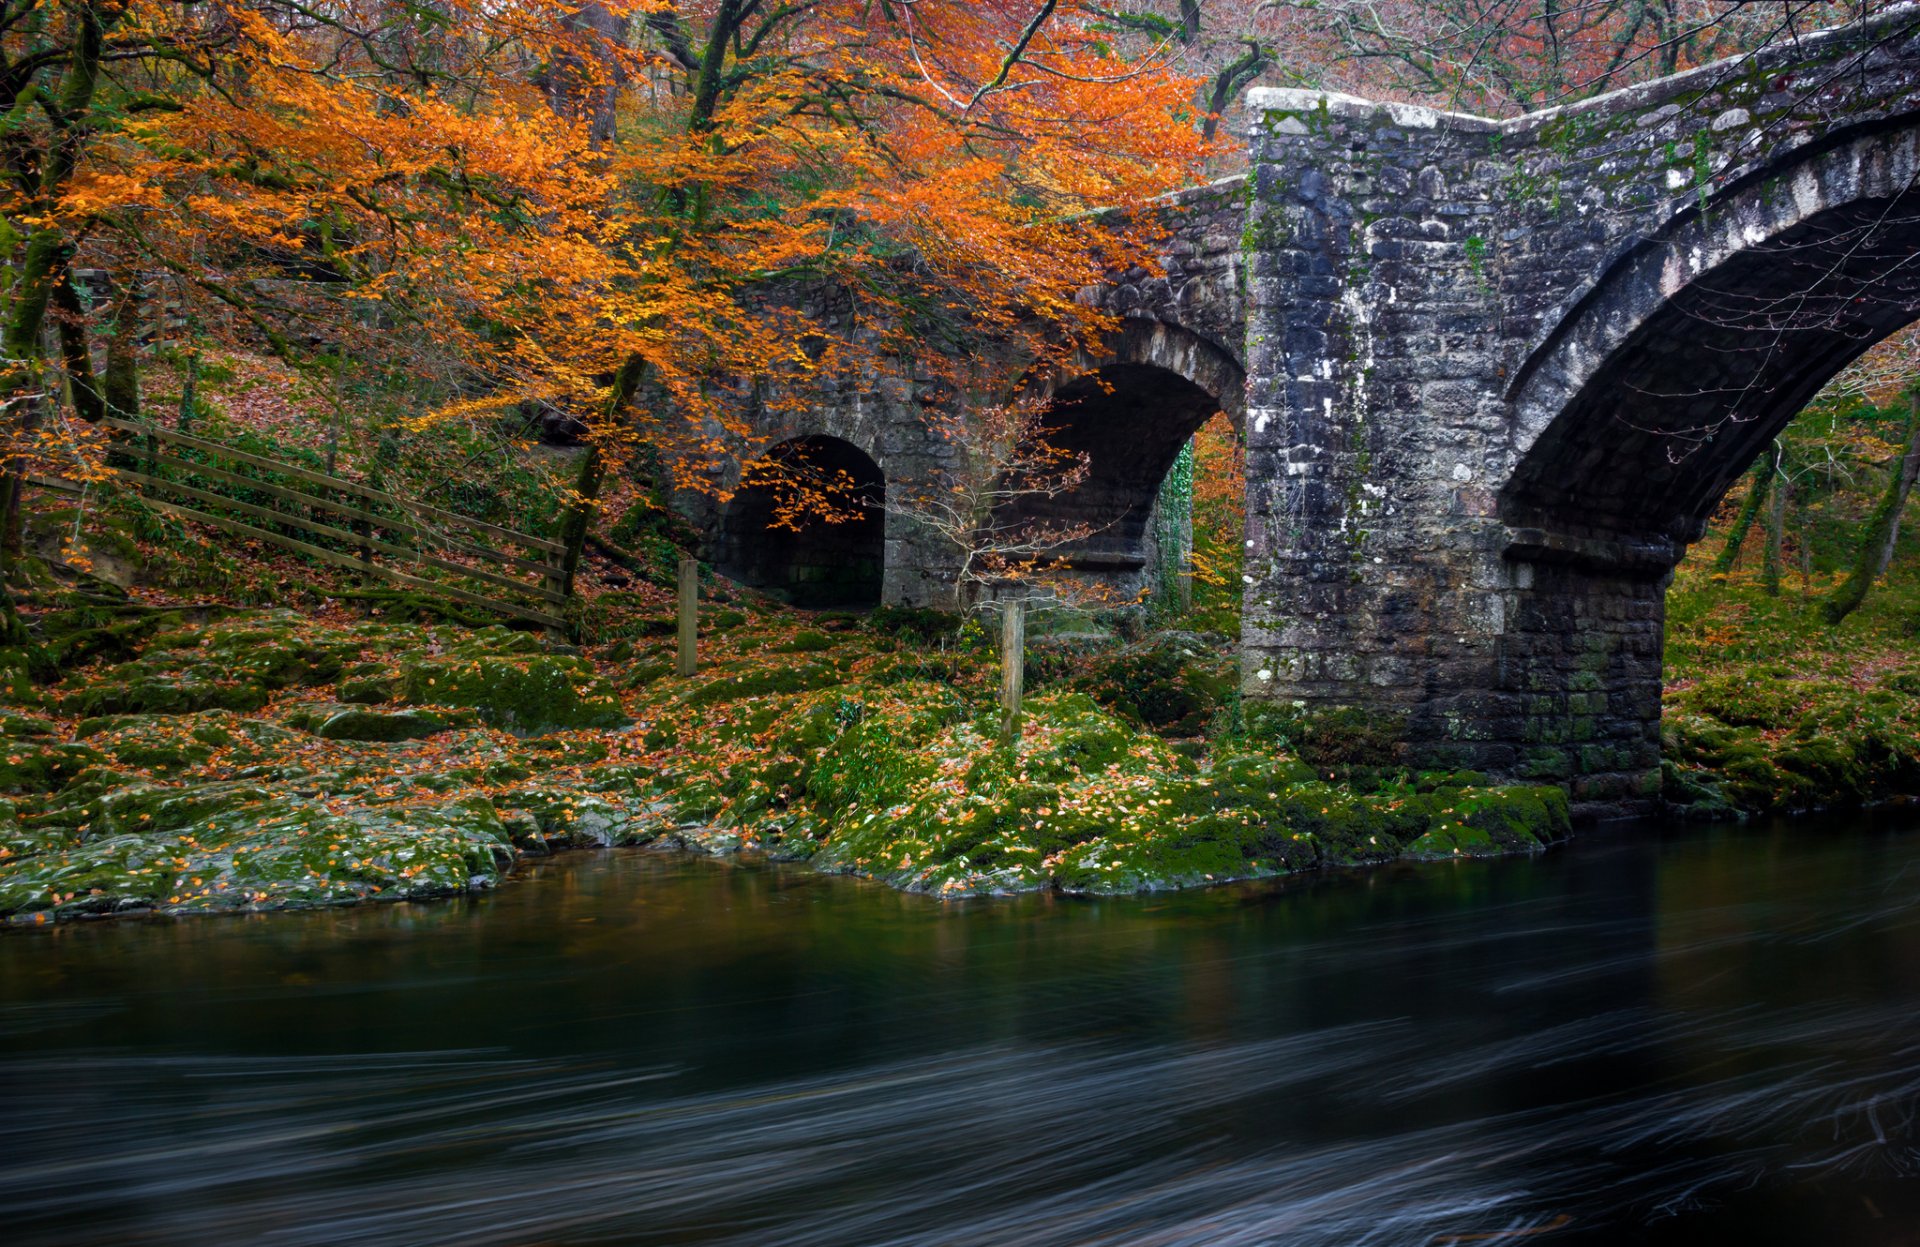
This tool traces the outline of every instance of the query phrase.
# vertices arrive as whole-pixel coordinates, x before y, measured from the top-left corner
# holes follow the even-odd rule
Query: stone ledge
[[[1647,577],[1664,576],[1677,564],[1682,553],[1671,540],[1656,538],[1634,538],[1614,539],[1577,536],[1531,527],[1509,527],[1501,557],[1512,563],[1534,563],[1573,566],[1595,571]]]

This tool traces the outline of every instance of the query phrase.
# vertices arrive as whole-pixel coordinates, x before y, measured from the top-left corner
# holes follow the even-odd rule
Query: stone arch
[[[807,608],[865,608],[880,604],[886,571],[885,474],[872,457],[848,440],[825,435],[804,435],[781,441],[743,472],[741,483],[721,509],[714,562],[721,575]],[[792,505],[803,488],[830,500],[837,514],[829,517]]]
[[[1236,359],[1208,340],[1180,326],[1142,317],[1128,319],[1100,354],[1080,353],[1054,376],[1045,391],[1050,442],[1059,450],[1088,456],[1089,476],[1077,489],[1054,498],[1025,500],[1008,518],[1013,521],[1086,525],[1093,535],[1062,553],[1068,567],[1107,579],[1128,590],[1142,588],[1152,559],[1150,525],[1160,486],[1187,441],[1216,412],[1225,412],[1238,428],[1245,412],[1245,375]]]
[[[1246,406],[1246,371],[1236,355],[1210,338],[1175,322],[1134,315],[1125,319],[1097,353],[1079,352],[1056,374],[1047,390],[1050,396],[1057,395],[1061,386],[1106,368],[1130,366],[1158,369],[1176,375],[1212,397],[1218,410],[1225,412],[1238,428],[1243,420]]]
[[[1674,220],[1621,256],[1528,356],[1510,389],[1515,467],[1500,493],[1500,516],[1526,534],[1542,529],[1574,543],[1597,539],[1618,557],[1664,572],[1684,544],[1698,539],[1717,501],[1775,435],[1833,375],[1874,343],[1920,316],[1920,118],[1910,115],[1791,153]]]

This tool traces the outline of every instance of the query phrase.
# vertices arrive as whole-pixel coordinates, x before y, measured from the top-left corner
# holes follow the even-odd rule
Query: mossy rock
[[[87,745],[56,743],[46,738],[0,741],[0,792],[16,794],[54,792],[63,787],[75,777],[104,760],[102,754]]]
[[[836,812],[856,809],[870,811],[897,804],[934,772],[935,764],[910,736],[900,732],[893,723],[872,718],[848,726],[822,754],[808,781],[808,794],[824,808]]]
[[[348,709],[334,714],[318,725],[314,734],[326,740],[365,742],[392,742],[422,739],[447,731],[450,725],[445,718],[423,711],[411,710],[380,712],[362,709]]]
[[[1687,699],[1697,709],[1731,726],[1770,729],[1787,726],[1794,722],[1819,690],[1818,684],[1806,681],[1770,679],[1757,672],[1704,678],[1689,692]]]
[[[524,736],[571,729],[607,729],[627,726],[628,721],[614,692],[584,659],[534,654],[509,657],[450,657],[409,661],[403,666],[401,696],[407,704],[472,707],[487,724]]]
[[[1249,740],[1285,749],[1319,771],[1376,770],[1393,767],[1398,758],[1405,725],[1395,716],[1356,708],[1307,709],[1270,702],[1258,702],[1244,706],[1245,734]]]
[[[0,712],[0,737],[11,740],[49,738],[59,734],[59,726],[52,721],[41,717],[14,713]]]
[[[255,764],[283,753],[301,743],[302,735],[273,722],[222,711],[207,711],[184,715],[119,715],[85,719],[75,727],[75,736],[111,759],[115,766],[165,774],[205,764],[219,754],[230,765]]]
[[[185,715],[210,710],[227,710],[245,713],[261,710],[271,701],[271,693],[265,686],[243,679],[226,679],[194,672],[186,673],[151,674],[121,668],[116,674],[123,678],[70,692],[61,697],[58,704],[64,713],[80,716],[143,714]]]
[[[1564,838],[1570,831],[1570,801],[1565,791],[1557,787],[1518,787],[1442,789],[1426,798],[1432,822],[1425,832],[1406,846],[1405,855],[1418,861],[1457,856],[1485,856],[1537,851]]]
[[[677,664],[672,658],[656,656],[635,663],[621,680],[621,686],[628,690],[644,689],[675,672]]]
[[[603,795],[540,787],[529,787],[494,798],[510,830],[517,830],[516,842],[527,848],[598,847],[642,845],[653,841],[671,825],[661,803],[651,800],[636,802],[612,800]]]
[[[1718,779],[1704,769],[1683,767],[1668,759],[1662,762],[1662,797],[1670,812],[1693,821],[1736,821],[1745,817],[1745,812],[1728,799]]]
[[[359,705],[376,705],[390,703],[399,696],[401,684],[399,673],[394,666],[383,662],[356,663],[344,670],[335,687],[334,698],[341,703]]]
[[[884,605],[867,613],[864,621],[867,627],[880,634],[928,643],[951,637],[959,632],[965,621],[963,616],[953,612],[924,608]]]
[[[1035,778],[1059,782],[1081,774],[1099,774],[1110,767],[1135,762],[1145,765],[1164,765],[1170,755],[1152,737],[1144,737],[1123,720],[1103,708],[1085,693],[1045,693],[1030,700],[1026,706],[1026,724],[1022,750],[1023,760]],[[992,719],[981,725],[991,731]]]
[[[708,706],[770,695],[804,693],[844,683],[846,674],[830,662],[807,663],[766,665],[757,663],[719,672],[702,684],[691,689],[682,699],[687,706]]]

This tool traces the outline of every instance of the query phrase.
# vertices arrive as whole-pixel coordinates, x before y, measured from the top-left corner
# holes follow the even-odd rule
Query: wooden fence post
[[[1003,744],[1015,744],[1020,737],[1024,670],[1024,645],[1026,605],[1024,601],[1008,602],[1004,608],[1001,651],[1003,715],[1001,737]]]
[[[678,675],[683,678],[690,677],[696,673],[697,665],[698,561],[686,557],[678,563]]]

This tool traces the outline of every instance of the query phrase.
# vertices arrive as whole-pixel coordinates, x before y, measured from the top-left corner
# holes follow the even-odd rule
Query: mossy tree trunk
[[[1898,538],[1902,513],[1920,470],[1920,388],[1909,393],[1909,407],[1904,426],[1904,452],[1891,466],[1888,482],[1875,509],[1862,525],[1854,565],[1846,581],[1829,596],[1823,606],[1823,615],[1830,624],[1839,624],[1863,603],[1874,582],[1884,574],[1891,561]]]
[[[138,368],[141,290],[139,274],[128,272],[121,277],[116,293],[112,325],[108,340],[102,388],[102,396],[109,414],[124,420],[138,419],[141,407]],[[186,385],[193,385],[192,363]]]
[[[1762,587],[1767,594],[1774,596],[1779,594],[1782,568],[1784,539],[1788,505],[1793,491],[1791,479],[1784,478],[1777,482],[1772,492],[1767,512],[1765,553],[1762,570]]]
[[[603,482],[604,462],[598,439],[589,439],[584,458],[574,484],[574,494],[563,522],[561,541],[565,547],[558,589],[570,597],[596,508],[597,496]],[[626,360],[614,378],[605,409],[604,422],[609,427],[619,420],[638,391],[645,375],[646,361],[635,354]]]
[[[77,26],[55,91],[44,109],[53,127],[52,138],[37,164],[15,174],[31,188],[24,207],[39,221],[27,237],[15,275],[14,297],[0,337],[4,374],[0,387],[14,435],[22,446],[30,441],[40,422],[44,388],[42,343],[46,314],[58,287],[65,282],[71,244],[56,209],[89,139],[107,29],[124,11],[86,4],[75,8]],[[0,561],[7,576],[16,575],[24,550],[21,503],[26,463],[16,457],[7,467],[0,503],[4,526],[0,531]]]
[[[52,293],[52,299],[69,397],[75,413],[87,423],[97,423],[107,411],[94,373],[89,342],[88,312],[72,282],[70,269],[63,263]]]
[[[1724,575],[1732,571],[1749,532],[1768,501],[1775,474],[1778,470],[1780,453],[1777,442],[1756,464],[1752,471],[1749,489],[1723,547],[1713,563],[1713,573]]]

